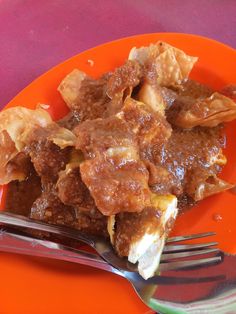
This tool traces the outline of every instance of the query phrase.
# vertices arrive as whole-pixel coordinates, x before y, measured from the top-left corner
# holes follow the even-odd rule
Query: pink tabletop
[[[39,75],[58,63],[86,49],[107,41],[140,33],[161,32],[177,32],[192,33],[206,36],[236,47],[236,0],[167,0],[121,0],[117,1],[109,0],[42,0],[38,1],[32,0],[0,0],[0,108],[3,106],[23,88]]]

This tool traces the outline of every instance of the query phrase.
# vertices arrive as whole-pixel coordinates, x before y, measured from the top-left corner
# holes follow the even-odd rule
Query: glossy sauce
[[[224,144],[224,137],[221,133],[221,128],[199,128],[201,127],[188,130],[174,129],[170,138],[166,144],[161,149],[153,151],[154,163],[160,165],[168,171],[169,179],[165,186],[164,183],[162,187],[164,193],[169,192],[179,196],[187,190],[189,190],[191,185],[193,184],[193,180],[199,180],[204,179],[211,174],[211,175],[216,174],[221,170],[221,167],[211,162],[213,156],[217,156],[219,155]],[[153,184],[152,187],[154,191],[161,192],[161,186]]]

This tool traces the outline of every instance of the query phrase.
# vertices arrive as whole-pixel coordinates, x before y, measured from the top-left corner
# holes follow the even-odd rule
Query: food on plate
[[[213,127],[223,122],[231,121],[236,118],[236,105],[234,101],[227,97],[215,91],[211,96],[201,99],[195,99],[192,103],[188,101],[185,102],[183,98],[179,105],[178,102],[170,109],[173,110],[172,119],[172,123],[182,128],[191,128],[197,126]]]
[[[151,44],[147,47],[142,47],[137,49],[136,47],[132,48],[129,54],[129,60],[136,60],[142,65],[146,71],[146,79],[151,82],[155,84],[159,84],[161,86],[171,86],[180,83],[186,79],[187,79],[192,69],[198,58],[190,56],[181,50],[174,47],[164,42],[159,41],[155,44]]]
[[[87,233],[102,236],[109,240],[119,256],[128,258],[131,263],[138,263],[139,274],[146,279],[153,276],[158,267],[166,239],[175,222],[178,212],[209,196],[232,188],[234,186],[218,177],[227,160],[223,152],[225,142],[223,123],[236,118],[236,106],[231,87],[218,91],[190,79],[189,75],[198,58],[190,56],[181,50],[163,42],[158,42],[147,47],[133,48],[124,64],[114,70],[96,79],[77,69],[68,74],[59,85],[58,90],[70,111],[68,115],[59,121],[52,121],[50,116],[42,107],[34,110],[18,107],[7,109],[0,113],[0,184],[9,184],[5,208],[51,224],[61,224],[72,227]]]
[[[178,212],[177,205],[177,198],[173,195],[159,195],[153,194],[151,198],[151,206],[144,208],[141,213],[134,213],[124,212],[117,215],[108,216],[108,230],[111,242],[120,256],[128,256],[128,260],[132,263],[138,263],[138,269],[140,274],[145,278],[151,277],[158,266],[160,261],[161,255],[165,242],[167,236],[174,222]]]
[[[49,142],[53,145],[63,148],[67,146],[73,146],[75,142],[75,135],[67,129],[59,126],[57,123],[53,122],[49,114],[45,110],[41,109],[32,110],[22,107],[16,107],[2,111],[0,117],[0,135],[1,139],[0,160],[1,175],[0,184],[6,184],[13,180],[21,180],[25,179],[27,175],[24,168],[17,164],[16,160],[19,153],[27,149],[28,145],[32,145],[35,140],[39,146],[41,138],[45,141]]]

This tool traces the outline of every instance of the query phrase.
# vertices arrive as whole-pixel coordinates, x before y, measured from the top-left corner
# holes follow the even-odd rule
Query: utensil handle
[[[10,212],[6,212],[2,211],[4,212],[0,212],[0,223],[6,224],[7,225],[19,227],[28,228],[36,230],[43,231],[63,236],[77,240],[94,247],[94,242],[92,238],[93,237],[88,237],[77,230],[63,226],[57,225],[51,225],[41,222],[35,221],[31,219],[24,216],[8,213]]]
[[[67,261],[84,265],[90,266],[107,271],[114,273],[119,273],[119,271],[115,269],[110,265],[100,258],[98,255],[80,250],[74,249],[61,244],[46,240],[41,240],[28,236],[2,230],[0,236],[0,251],[40,257],[60,260]]]

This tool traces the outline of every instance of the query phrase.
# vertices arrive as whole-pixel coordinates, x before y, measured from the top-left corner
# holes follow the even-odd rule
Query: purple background
[[[22,89],[38,76],[56,64],[86,49],[107,41],[135,34],[154,32],[181,32],[199,34],[221,41],[236,48],[236,0],[99,0],[0,0],[0,108],[4,105]]]

